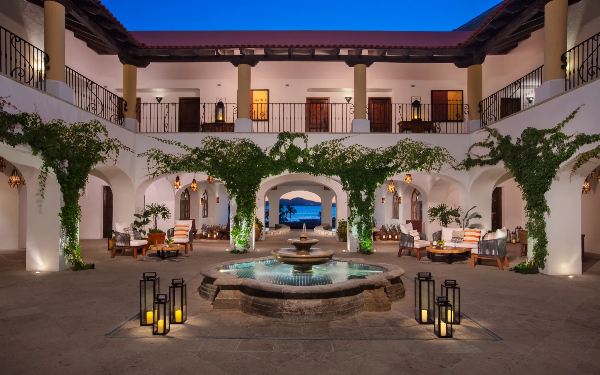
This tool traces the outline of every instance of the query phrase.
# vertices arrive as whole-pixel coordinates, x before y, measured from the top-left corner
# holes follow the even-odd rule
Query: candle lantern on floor
[[[435,312],[434,333],[437,337],[442,338],[452,338],[453,330],[453,323],[448,318],[448,313],[452,311],[452,306],[446,297],[440,296],[436,298],[435,305]]]
[[[169,287],[170,304],[171,312],[170,314],[171,324],[183,324],[187,319],[187,289],[183,279],[172,279],[172,283]]]
[[[512,235],[509,229],[507,227],[507,243],[510,243],[511,241],[511,239]]]
[[[153,325],[155,318],[154,303],[156,295],[160,292],[160,279],[156,272],[144,272],[142,280],[140,280],[140,326],[148,326]]]
[[[455,280],[445,280],[441,287],[441,296],[446,297],[453,308],[448,312],[447,320],[454,324],[460,324],[461,320],[460,309],[460,288]]]
[[[431,276],[431,272],[419,272],[415,278],[415,320],[421,324],[434,324],[434,303],[435,283]]]
[[[225,117],[224,113],[225,109],[224,103],[221,101],[220,101],[216,104],[215,111],[215,122],[223,122],[225,121]]]
[[[154,310],[156,315],[153,326],[153,335],[166,335],[170,330],[170,316],[169,299],[167,294],[158,294],[154,301]]]

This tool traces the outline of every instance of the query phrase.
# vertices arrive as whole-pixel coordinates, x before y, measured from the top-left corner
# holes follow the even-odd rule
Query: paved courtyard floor
[[[39,273],[25,272],[25,251],[0,251],[0,374],[308,374],[500,374],[600,374],[600,255],[587,254],[583,275],[572,278],[541,275],[521,275],[499,270],[493,260],[471,269],[468,259],[449,264],[416,259],[415,255],[397,258],[397,242],[375,242],[377,253],[362,258],[398,265],[406,269],[406,298],[394,303],[391,311],[382,313],[362,313],[346,319],[325,323],[286,323],[232,311],[213,311],[209,302],[201,299],[196,291],[202,280],[198,270],[209,264],[235,259],[245,259],[269,255],[271,250],[283,246],[290,235],[269,237],[257,244],[258,252],[240,255],[228,254],[226,241],[197,241],[189,256],[175,260],[156,261],[154,257],[133,259],[130,252],[111,259],[104,240],[82,240],[83,256],[86,261],[96,263],[96,269],[77,272]],[[182,277],[188,281],[188,323],[173,327],[168,337],[153,337],[149,327],[140,327],[135,317],[139,308],[139,279],[144,271],[158,271],[164,290],[172,278]],[[454,339],[436,339],[430,326],[420,326],[413,319],[413,276],[420,271],[433,272],[437,290],[444,279],[456,279],[461,287],[464,324],[456,327]],[[346,246],[328,237],[320,237],[319,247],[333,249],[338,257],[358,257],[341,250]],[[518,245],[509,245],[510,265],[519,264]]]

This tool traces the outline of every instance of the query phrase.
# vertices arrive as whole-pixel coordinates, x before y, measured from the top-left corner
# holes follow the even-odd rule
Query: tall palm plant
[[[292,222],[292,215],[297,213],[297,211],[293,206],[289,205],[285,207],[286,209],[286,211],[290,218],[290,222]]]

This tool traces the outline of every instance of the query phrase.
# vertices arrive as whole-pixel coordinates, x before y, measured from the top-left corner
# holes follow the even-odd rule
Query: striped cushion
[[[174,228],[174,238],[188,238],[189,236],[189,226],[187,225],[176,225]]]
[[[479,242],[481,235],[481,230],[479,229],[466,229],[464,233],[464,237],[463,242],[475,243]]]

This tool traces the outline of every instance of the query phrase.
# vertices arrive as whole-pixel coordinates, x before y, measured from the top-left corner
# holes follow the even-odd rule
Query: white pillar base
[[[370,133],[370,121],[366,119],[354,119],[352,122],[351,126],[352,130],[352,133]]]
[[[469,120],[467,123],[467,133],[469,134],[481,129],[482,123],[480,119],[475,119],[477,120]]]
[[[130,118],[126,117],[125,119],[124,117],[123,127],[124,127],[128,130],[132,131],[133,132],[138,132],[138,123],[137,119]]]
[[[359,239],[357,233],[357,229],[355,225],[353,228],[348,227],[347,238],[347,251],[350,252],[358,252],[359,250]]]
[[[239,118],[235,120],[234,128],[234,132],[245,132],[247,133],[252,132],[252,120],[247,118]]]
[[[68,86],[65,82],[47,79],[45,82],[46,88],[46,92],[62,100],[66,101],[70,103],[74,103],[74,94],[73,89]]]
[[[545,101],[550,99],[564,92],[565,90],[565,79],[557,79],[551,80],[545,82],[539,87],[535,91],[535,105]]]

